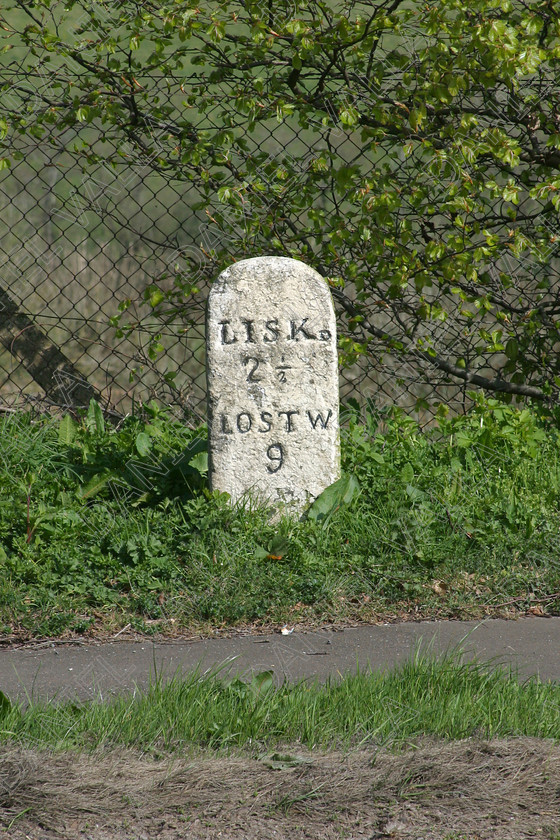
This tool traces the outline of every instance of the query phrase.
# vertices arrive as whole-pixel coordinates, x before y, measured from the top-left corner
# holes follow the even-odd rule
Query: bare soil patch
[[[295,759],[291,762],[274,757],[168,757],[158,760],[122,749],[101,754],[51,753],[4,746],[0,753],[0,825],[4,836],[16,840],[153,840],[229,838],[233,840],[325,838],[380,838],[440,840],[516,840],[539,837],[556,838],[560,832],[560,745],[537,739],[521,738],[507,740],[446,742],[423,741],[398,753],[370,748],[348,752],[321,753],[293,747],[281,750]]]

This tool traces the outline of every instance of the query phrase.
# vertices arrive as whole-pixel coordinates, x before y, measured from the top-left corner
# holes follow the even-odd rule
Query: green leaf
[[[69,446],[75,438],[78,429],[77,425],[71,416],[67,414],[62,419],[59,425],[58,436],[59,443]]]
[[[360,485],[355,475],[343,474],[341,478],[326,488],[317,498],[308,509],[307,514],[307,518],[318,522],[325,522],[342,504],[349,504],[352,500],[360,491]]]
[[[266,766],[273,770],[286,771],[292,771],[303,765],[311,763],[311,759],[301,756],[274,752],[272,753],[259,756],[259,760]]]
[[[404,484],[409,484],[413,481],[414,477],[414,471],[413,466],[409,463],[404,465],[401,471],[401,478]]]
[[[340,120],[344,126],[352,127],[358,124],[359,120],[359,113],[354,107],[348,106],[340,110],[339,116]]]
[[[259,560],[278,560],[287,556],[290,546],[290,542],[288,538],[280,535],[276,535],[269,544],[268,548],[257,545],[254,552],[255,558]]]
[[[94,431],[101,435],[105,433],[105,424],[102,409],[96,400],[93,397],[90,402],[86,418],[86,423],[87,427],[90,431]]]
[[[384,456],[380,453],[375,452],[374,450],[370,449],[368,452],[368,458],[370,458],[375,462],[379,464],[384,464],[385,460]]]
[[[164,293],[159,289],[154,289],[151,293],[149,298],[149,302],[152,307],[153,308],[157,307],[164,299],[165,297]]]
[[[104,472],[93,476],[85,486],[79,488],[77,495],[82,499],[87,499],[92,497],[101,491],[111,479],[115,477],[115,474],[111,472]]]
[[[266,560],[269,555],[268,549],[266,549],[260,545],[256,545],[254,551],[254,555],[255,559],[260,560]]]
[[[417,488],[410,484],[407,484],[405,489],[407,494],[412,501],[418,501],[425,498],[425,494],[421,489]]]
[[[289,538],[280,535],[276,535],[269,544],[269,558],[282,558],[287,556],[290,546],[290,542]]]
[[[202,476],[208,472],[208,451],[201,451],[194,456],[189,462],[189,465],[198,471]]]
[[[416,109],[412,109],[409,114],[409,122],[413,130],[417,130],[421,125],[424,118],[424,115],[421,110]]]
[[[255,695],[264,694],[274,689],[274,672],[271,670],[267,670],[254,675],[251,680],[250,687],[252,691]]]
[[[517,360],[519,353],[518,342],[514,339],[510,339],[506,344],[505,349],[505,353],[508,358],[513,361]]]
[[[341,406],[341,410],[350,409],[354,415],[354,418],[357,422],[360,418],[361,414],[361,407],[357,399],[353,397],[347,398],[346,404]]]
[[[13,709],[13,705],[11,701],[7,695],[0,690],[0,717],[5,717]]]
[[[145,432],[141,432],[136,436],[135,443],[136,449],[139,455],[143,457],[147,456],[150,452],[152,447],[152,442],[150,436]]]
[[[191,441],[182,454],[182,457],[186,459],[187,463],[191,463],[194,457],[200,453],[207,453],[208,449],[208,442],[206,438],[202,437],[198,437]]]

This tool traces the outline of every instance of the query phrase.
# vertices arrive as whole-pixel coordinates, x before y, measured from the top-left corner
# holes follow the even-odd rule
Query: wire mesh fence
[[[206,402],[205,361],[205,300],[216,269],[210,255],[214,235],[211,209],[205,214],[195,208],[201,199],[194,185],[167,181],[141,163],[124,167],[122,173],[109,173],[102,164],[82,174],[66,149],[84,138],[72,130],[54,148],[28,140],[21,144],[20,160],[0,178],[0,211],[4,232],[0,241],[0,403],[5,407],[84,405],[94,395],[110,410],[122,414],[151,399],[162,401],[184,417],[203,420]],[[341,399],[373,397],[412,408],[423,387],[417,373],[392,359],[376,366],[370,357],[340,371]],[[156,317],[145,295],[155,280],[174,276],[179,272],[194,273],[198,291],[173,318]],[[304,167],[301,139],[295,134],[281,139],[283,152],[298,155]],[[135,326],[124,333],[115,326],[115,318],[126,305],[128,323]],[[153,336],[158,335],[161,349],[154,358]],[[232,253],[232,261],[244,255]]]
[[[183,410],[204,414],[204,285],[199,300],[191,308],[189,329],[155,323],[141,302],[145,289],[164,272],[169,245],[175,229],[182,226],[187,242],[194,215],[189,217],[189,195],[182,194],[135,167],[109,185],[99,182],[106,173],[102,166],[92,170],[85,180],[63,147],[72,140],[66,136],[55,150],[32,144],[22,149],[23,158],[0,181],[0,196],[5,233],[1,240],[4,307],[1,314],[0,395],[5,406],[38,401],[56,404],[82,403],[90,395],[97,395],[105,405],[120,413],[130,411],[134,403],[157,397]],[[111,321],[124,300],[129,300],[140,324],[134,335],[118,338]],[[165,356],[150,360],[143,343],[147,333],[164,332]],[[177,384],[171,388],[163,374],[177,372]],[[82,197],[79,189],[85,184],[89,192]]]
[[[120,165],[106,166],[101,153],[98,162],[83,169],[75,152],[78,147],[99,148],[100,134],[94,125],[72,126],[46,137],[26,134],[17,139],[13,166],[0,172],[0,406],[8,410],[27,406],[84,406],[94,395],[106,409],[122,415],[153,399],[172,407],[176,414],[195,423],[204,420],[206,407],[204,301],[217,270],[214,255],[216,242],[223,246],[226,234],[214,218],[224,210],[203,195],[193,181],[175,179],[123,145],[111,149],[110,159],[119,158]],[[435,404],[443,401],[455,412],[467,409],[469,383],[417,364],[409,357],[371,344],[368,352],[340,369],[340,399],[372,400],[379,406],[392,403],[417,414],[422,423],[430,422]],[[275,126],[262,125],[248,140],[264,156],[262,172],[270,161],[291,159],[291,181],[283,190],[298,190],[298,171],[304,176],[310,159],[324,143],[324,133],[312,125],[303,131],[286,120]],[[408,157],[380,144],[376,150],[367,152],[348,130],[328,137],[340,160],[366,169],[383,166],[394,169],[403,185],[423,171],[421,147]],[[423,323],[427,344],[443,347],[449,356],[458,344],[468,366],[469,346],[475,347],[477,336],[466,317]],[[154,309],[151,298],[156,281],[159,289],[170,289],[178,276],[187,277],[196,290],[179,307]],[[531,277],[536,285],[544,264],[513,257],[489,267],[490,272],[506,271],[514,279]],[[499,379],[507,358],[499,350],[488,357],[487,370]],[[435,198],[440,177],[447,192],[454,173],[425,172],[422,177],[431,178]],[[341,212],[326,189],[317,199],[323,213]],[[380,329],[389,328],[393,313],[380,308],[371,316]],[[16,76],[5,96],[15,109],[23,94]],[[526,216],[533,212],[539,224],[545,223],[537,202],[527,199]],[[207,127],[219,130],[210,107],[203,116]],[[560,240],[554,228],[548,237],[553,251]],[[559,274],[552,252],[546,270]],[[232,246],[231,261],[246,257]],[[340,333],[348,329],[347,322],[340,320]],[[549,295],[556,302],[558,283]],[[37,91],[40,80],[34,79],[30,88]]]

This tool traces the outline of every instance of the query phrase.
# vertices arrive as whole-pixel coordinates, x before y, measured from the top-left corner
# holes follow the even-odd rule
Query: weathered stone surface
[[[317,272],[299,261],[281,257],[259,257],[238,262],[223,272],[214,283],[209,296],[207,316],[207,364],[211,487],[230,494],[233,501],[238,501],[246,494],[277,507],[285,506],[297,512],[340,476],[339,405],[335,315],[328,286]]]

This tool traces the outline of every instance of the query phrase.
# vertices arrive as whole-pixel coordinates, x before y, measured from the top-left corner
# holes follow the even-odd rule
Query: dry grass
[[[120,751],[107,754],[44,753],[10,747],[0,753],[0,825],[12,840],[89,837],[93,840],[140,840],[156,836],[162,840],[181,837],[197,839],[274,837],[295,840],[305,837],[338,838],[428,838],[512,840],[539,837],[552,838],[560,836],[560,745],[536,739],[520,738],[507,740],[446,742],[424,741],[400,753],[368,749],[343,754],[294,751],[305,760],[292,767],[278,770],[261,760],[242,756],[223,758],[202,756],[186,759],[151,759],[137,753]]]

